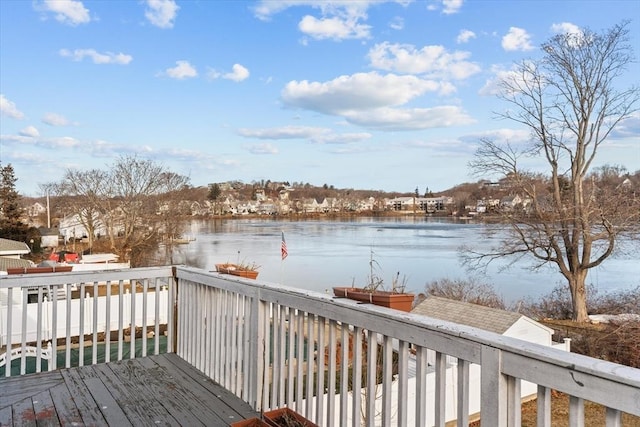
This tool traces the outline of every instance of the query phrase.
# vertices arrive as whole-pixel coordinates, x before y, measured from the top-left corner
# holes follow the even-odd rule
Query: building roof
[[[0,272],[6,272],[10,268],[27,268],[32,267],[36,264],[28,260],[13,258],[9,258],[0,256]]]
[[[21,255],[30,253],[29,247],[26,243],[7,239],[0,238],[0,256]]]
[[[412,313],[426,316],[478,328],[499,334],[503,334],[520,319],[524,317],[522,314],[483,306],[466,302],[458,301],[440,297],[433,296],[429,296],[412,310]]]

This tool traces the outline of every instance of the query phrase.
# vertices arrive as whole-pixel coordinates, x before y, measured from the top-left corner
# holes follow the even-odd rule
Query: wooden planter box
[[[262,419],[257,417],[232,423],[230,427],[320,427],[296,412],[286,407],[264,412]]]
[[[229,263],[223,264],[216,264],[216,271],[223,274],[228,274],[251,279],[256,279],[258,275],[258,270],[250,270],[244,269],[238,265]]]
[[[333,290],[336,297],[344,297],[366,303],[371,303],[376,305],[403,311],[410,312],[412,308],[414,299],[414,294],[404,293],[398,293],[387,291],[370,291],[364,288],[344,287],[334,287]]]
[[[231,424],[230,427],[272,427],[272,425],[266,421],[262,419],[256,417],[248,419],[239,421],[238,421]]]
[[[286,407],[269,411],[264,413],[264,418],[269,422],[272,427],[319,427],[317,424],[313,423],[298,413]]]

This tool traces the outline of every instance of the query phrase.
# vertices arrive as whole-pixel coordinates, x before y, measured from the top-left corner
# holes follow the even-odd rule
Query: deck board
[[[7,378],[0,378],[0,426],[48,426],[71,425],[119,426],[137,425],[214,426],[227,426],[232,422],[257,415],[248,405],[174,354],[163,354],[149,357]]]

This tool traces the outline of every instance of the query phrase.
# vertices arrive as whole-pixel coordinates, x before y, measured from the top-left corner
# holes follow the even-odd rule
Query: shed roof
[[[30,253],[29,247],[26,243],[8,239],[0,238],[0,256],[21,255]]]
[[[27,268],[32,267],[36,264],[28,260],[13,258],[9,258],[0,256],[0,271],[5,272],[10,268]]]
[[[413,313],[482,329],[488,331],[503,334],[520,319],[525,316],[518,313],[479,305],[435,296],[429,296],[412,310]]]

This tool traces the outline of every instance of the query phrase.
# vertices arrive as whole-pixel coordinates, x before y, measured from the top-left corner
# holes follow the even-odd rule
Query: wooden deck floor
[[[165,354],[149,357],[110,363],[0,379],[0,426],[82,425],[103,426],[155,426],[160,425],[183,426],[227,426],[233,422],[256,415],[249,405],[206,377],[175,354]]]

